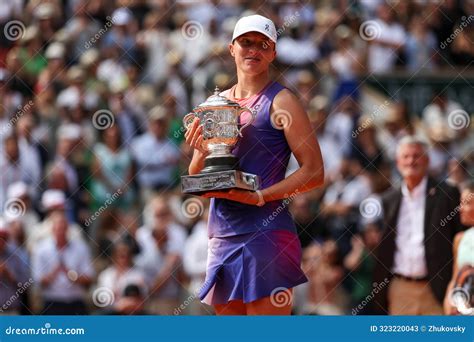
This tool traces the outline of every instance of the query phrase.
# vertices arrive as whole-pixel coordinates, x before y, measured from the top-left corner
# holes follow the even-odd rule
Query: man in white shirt
[[[149,131],[138,137],[133,140],[131,146],[131,152],[137,164],[137,176],[138,182],[142,190],[153,190],[157,191],[165,189],[172,185],[174,180],[174,171],[178,164],[180,155],[180,151],[167,136],[168,132],[168,120],[166,112],[164,108],[160,106],[150,110],[149,115]],[[145,195],[146,198],[150,196]]]
[[[463,229],[459,221],[458,208],[460,201],[459,191],[444,182],[440,182],[428,177],[429,159],[426,142],[414,136],[406,136],[400,140],[396,153],[397,167],[403,179],[400,188],[390,190],[382,196],[384,230],[382,239],[376,251],[376,265],[374,275],[375,283],[380,284],[390,279],[389,284],[376,294],[374,301],[374,310],[378,313],[387,313],[393,315],[443,315],[442,303],[452,270],[452,242],[456,233]]]
[[[369,26],[375,33],[374,39],[367,39],[369,44],[368,51],[368,67],[370,73],[381,73],[393,71],[395,65],[397,60],[398,54],[405,44],[406,40],[406,33],[402,25],[396,22],[393,10],[388,4],[384,3],[377,8],[378,19],[374,20],[371,28],[369,22],[367,29],[367,34],[370,35]]]
[[[78,315],[87,313],[85,303],[86,289],[91,284],[94,273],[89,246],[83,241],[79,239],[68,239],[67,235],[68,231],[68,223],[64,212],[56,211],[51,215],[53,236],[41,242],[33,252],[32,263],[32,270],[35,283],[39,284],[44,305],[42,313],[48,315]]]

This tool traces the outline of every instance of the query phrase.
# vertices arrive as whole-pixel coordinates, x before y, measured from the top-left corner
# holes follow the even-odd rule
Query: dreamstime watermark
[[[273,112],[272,112],[270,116],[271,124],[275,129],[282,130],[291,126],[292,122],[292,117],[290,113],[286,110],[282,109],[279,109]]]
[[[204,212],[204,205],[202,201],[197,198],[188,198],[182,203],[181,210],[183,214],[186,218],[191,219],[202,216]]]
[[[292,301],[292,291],[285,287],[278,287],[274,289],[273,289],[270,295],[270,301],[273,306],[281,308],[284,307],[291,305]]]
[[[362,216],[367,219],[372,219],[380,217],[382,213],[382,207],[380,201],[375,198],[371,197],[365,199],[360,203],[359,207],[359,211]]]
[[[450,128],[456,130],[460,130],[469,127],[471,120],[470,116],[466,111],[459,109],[460,110],[455,110],[448,114],[448,124]]]
[[[175,315],[179,315],[183,313],[186,308],[196,300],[199,296],[199,294],[203,288],[207,287],[208,283],[209,283],[209,279],[208,279],[196,290],[189,295],[180,305],[173,310],[173,314]]]
[[[283,25],[276,30],[277,39],[286,31],[288,27],[292,26],[297,21],[300,16],[300,14],[297,10],[295,13],[290,15],[286,15],[283,19],[284,20]],[[269,46],[265,43],[264,42],[263,46],[265,49]]]
[[[12,198],[8,200],[7,200],[4,205],[3,210],[5,217],[9,219],[17,219],[21,217],[25,214],[26,210],[26,204],[20,199],[16,198]]]
[[[114,23],[114,19],[112,17],[108,16],[105,18],[107,19],[103,27],[95,34],[91,37],[89,39],[84,45],[84,49],[89,49],[96,43],[100,40],[103,35],[107,33],[108,30],[112,27]]]
[[[364,298],[361,303],[359,303],[357,307],[352,309],[352,315],[357,315],[359,312],[361,310],[369,304],[375,296],[377,294],[385,287],[389,284],[390,280],[386,277],[382,282],[378,284],[375,281],[373,284],[373,288],[371,292]]]
[[[92,119],[92,123],[95,128],[99,130],[104,130],[109,128],[114,125],[115,119],[115,118],[112,112],[108,110],[104,109],[100,109],[93,114]]]
[[[11,41],[16,41],[22,38],[25,34],[26,28],[23,22],[22,22],[18,20],[12,20],[8,22],[7,22],[5,26],[4,27],[4,34],[7,39]]]
[[[22,294],[26,292],[26,291],[34,282],[35,281],[31,278],[30,278],[24,283],[19,282],[17,285],[17,289],[15,293],[6,300],[0,308],[0,313],[2,313],[7,310],[19,299]]]
[[[474,15],[471,15],[467,18],[464,16],[461,17],[461,22],[459,26],[455,29],[451,35],[442,42],[440,44],[440,48],[444,50],[449,44],[453,42],[456,37],[461,33],[462,33],[465,28],[472,22],[474,21]]]
[[[369,21],[364,21],[361,25],[359,29],[359,34],[362,39],[366,41],[371,41],[379,38],[381,34],[382,29],[378,22],[374,20],[367,20]]]
[[[276,32],[277,33],[277,37],[281,36],[286,30],[286,29],[292,25],[297,21],[300,16],[300,14],[297,10],[295,13],[290,15],[286,15],[283,19],[284,19],[284,23],[283,23],[282,27],[278,28]]]
[[[103,205],[99,207],[99,209],[94,212],[90,217],[86,219],[85,223],[84,223],[86,227],[89,227],[92,223],[93,222],[111,205],[122,195],[122,191],[123,190],[119,189],[115,192],[108,198],[107,199]]]
[[[1,138],[6,134],[10,132],[17,123],[22,116],[26,113],[34,106],[34,102],[30,99],[26,104],[17,107],[17,111],[15,113],[5,125],[1,127],[0,135],[0,139]]]
[[[283,212],[286,207],[290,204],[299,193],[299,189],[296,189],[293,193],[289,195],[285,195],[285,199],[283,199],[282,204],[277,207],[267,218],[263,220],[262,224],[266,227],[272,221],[282,212]]]
[[[457,215],[460,210],[461,206],[470,201],[474,196],[473,192],[472,194],[471,192],[465,199],[461,200],[461,203],[454,208],[447,216],[440,221],[441,228],[442,227],[443,227]]]
[[[173,135],[175,139],[179,139],[186,131],[186,128],[184,126],[180,126],[180,128],[174,131]]]
[[[191,20],[184,23],[181,29],[181,33],[184,38],[189,41],[199,39],[203,34],[203,30],[204,32],[203,26],[197,21]]]
[[[110,288],[106,287],[100,287],[96,289],[95,289],[92,296],[92,300],[94,305],[100,308],[105,308],[103,307],[111,306],[115,301],[115,296],[113,292]]]
[[[44,327],[36,328],[17,328],[10,326],[5,329],[5,334],[8,335],[85,335],[85,328],[52,328],[50,323],[44,323]]]
[[[362,122],[362,124],[358,126],[356,130],[352,131],[352,137],[355,138],[368,127],[372,125],[376,118],[380,116],[383,112],[384,108],[385,110],[389,104],[387,100],[379,106],[374,105],[373,111],[370,116],[366,118],[367,119]]]

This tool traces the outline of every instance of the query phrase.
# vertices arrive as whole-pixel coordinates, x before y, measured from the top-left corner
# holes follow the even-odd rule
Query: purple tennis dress
[[[264,206],[260,207],[223,199],[211,198],[208,228],[209,236],[209,247],[206,278],[199,295],[201,300],[210,305],[225,304],[232,300],[242,300],[247,303],[269,296],[284,288],[290,288],[308,281],[300,267],[301,259],[301,248],[294,223],[288,209],[288,203],[282,200],[267,202]],[[284,179],[287,166],[291,152],[283,131],[273,127],[270,118],[270,110],[274,98],[284,87],[276,82],[270,82],[262,91],[248,99],[231,99],[257,112],[255,121],[243,131],[243,135],[232,152],[239,158],[240,167],[243,171],[260,175],[262,179],[262,190]],[[229,97],[230,91],[225,91],[223,95]]]

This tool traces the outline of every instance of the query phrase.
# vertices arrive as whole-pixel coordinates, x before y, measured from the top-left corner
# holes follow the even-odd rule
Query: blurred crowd
[[[211,94],[215,86],[225,90],[236,82],[234,63],[227,48],[237,18],[255,12],[273,19],[278,29],[277,58],[272,69],[273,77],[300,96],[322,148],[326,178],[325,187],[293,197],[290,206],[303,248],[303,268],[311,281],[295,291],[295,314],[348,314],[371,292],[374,263],[371,253],[381,240],[380,209],[369,215],[360,209],[366,199],[375,198],[401,182],[395,163],[397,142],[406,135],[420,135],[429,142],[429,174],[456,187],[474,175],[474,137],[466,107],[449,97],[446,87],[435,90],[422,113],[411,113],[406,105],[387,98],[376,111],[364,112],[362,103],[364,79],[369,75],[389,74],[401,71],[430,74],[442,70],[463,70],[474,60],[474,1],[392,1],[370,0],[309,1],[235,0],[210,1],[126,0],[16,0],[0,2],[0,218],[0,313],[11,314],[212,314],[212,309],[198,302],[197,293],[205,277],[207,251],[207,201],[180,194],[179,176],[185,174],[193,152],[184,142],[183,117]],[[288,175],[298,167],[295,159],[290,160]],[[461,125],[452,122],[451,113],[460,114]],[[369,307],[356,313],[371,313]]]

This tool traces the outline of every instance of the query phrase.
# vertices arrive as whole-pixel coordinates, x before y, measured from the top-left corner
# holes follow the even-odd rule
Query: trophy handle
[[[196,114],[193,112],[191,112],[184,116],[183,120],[183,124],[186,129],[186,131],[193,122],[196,117]]]
[[[242,137],[242,130],[252,124],[255,120],[256,116],[256,112],[246,107],[243,107],[239,112],[239,118],[241,114],[245,112],[249,112],[251,115],[251,120],[242,126],[238,131],[240,137]]]

